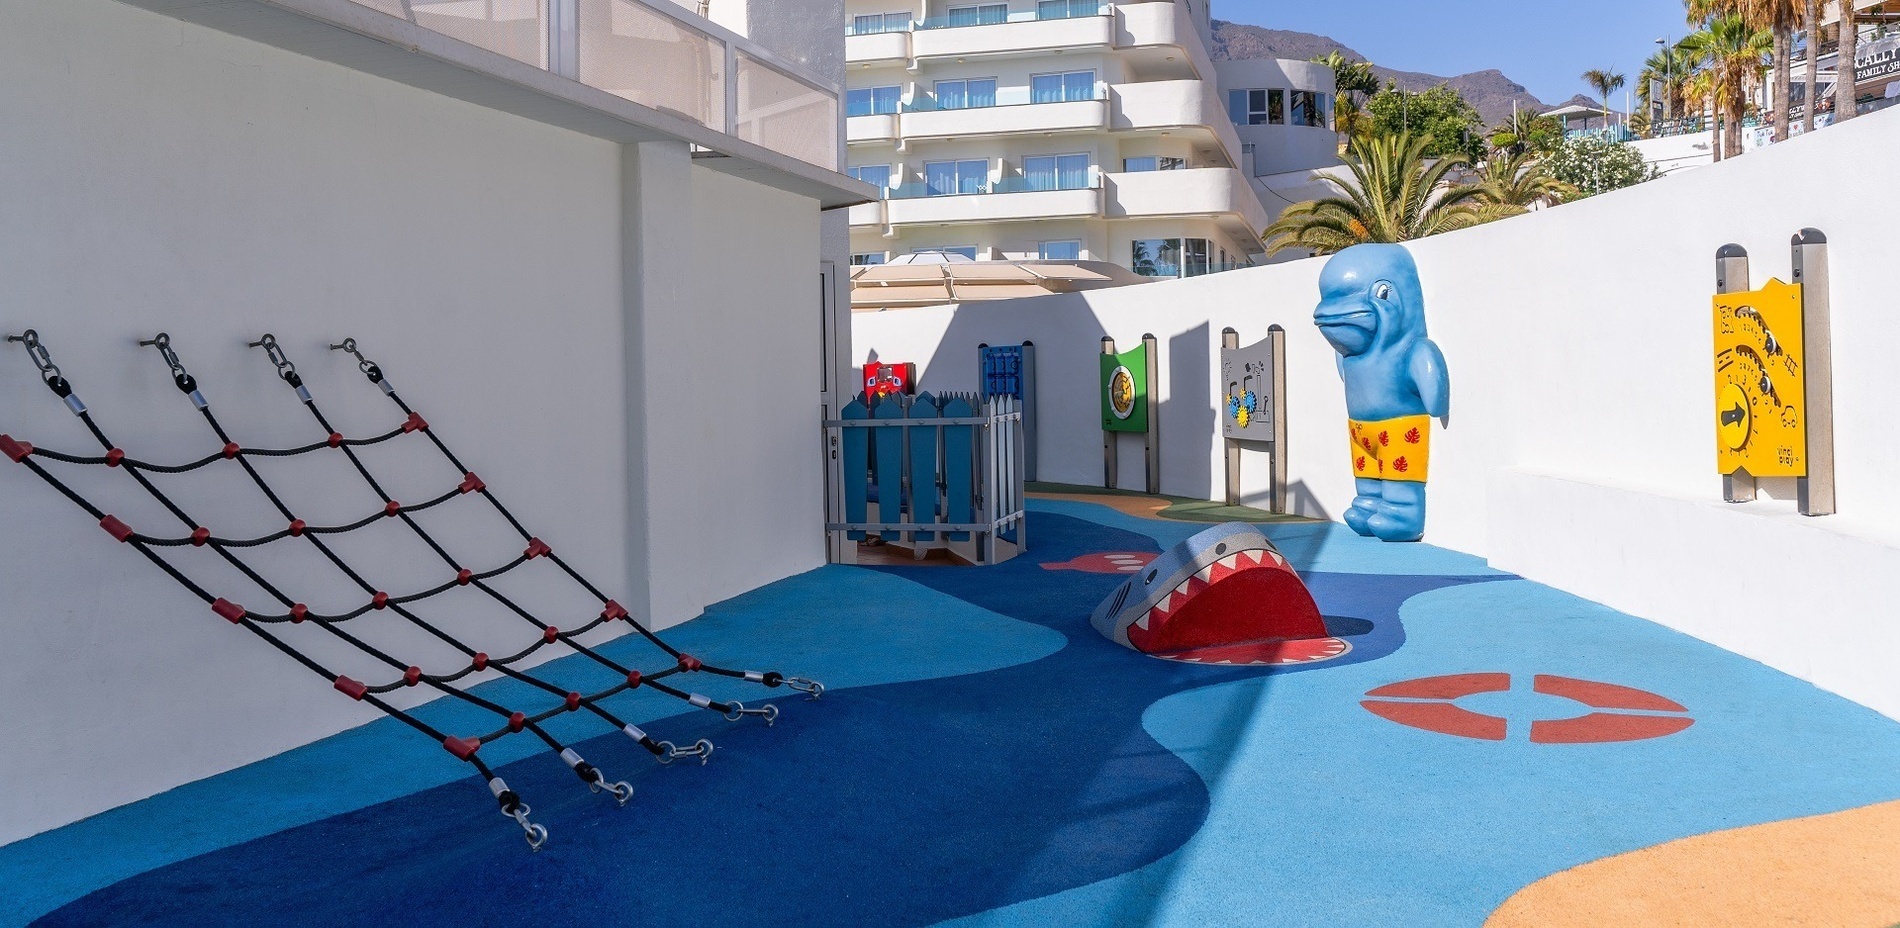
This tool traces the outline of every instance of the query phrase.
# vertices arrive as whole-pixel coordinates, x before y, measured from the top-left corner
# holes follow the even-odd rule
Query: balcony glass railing
[[[920,30],[969,27],[1076,18],[1105,15],[1108,4],[1095,0],[1045,0],[1033,10],[989,12],[990,7],[977,7],[943,16],[931,17],[916,22],[914,28]]]
[[[358,4],[722,133],[834,171],[838,165],[838,91],[753,42],[664,0],[354,0]]]
[[[1048,96],[1038,99],[1030,87],[999,88],[991,97],[983,98],[989,102],[973,103],[967,100],[959,105],[944,105],[935,97],[921,96],[900,106],[901,112],[942,112],[969,109],[988,109],[1004,107],[1037,105],[1053,103],[1099,101],[1108,100],[1107,85],[1099,85],[1093,90],[1079,94],[1069,93],[1058,96]]]
[[[1091,177],[1088,183],[1067,185],[1031,178],[1013,177],[995,181],[987,180],[953,186],[916,182],[898,185],[887,190],[884,198],[893,200],[1031,192],[1054,192],[1066,190],[1099,189],[1099,177]]]

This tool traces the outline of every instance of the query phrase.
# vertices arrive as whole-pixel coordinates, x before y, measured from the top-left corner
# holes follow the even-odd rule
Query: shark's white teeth
[[[1197,571],[1194,577],[1204,582],[1210,581],[1215,567],[1213,563]]]
[[[1148,631],[1150,619],[1152,612],[1143,612],[1135,622],[1133,627]]]
[[[1277,566],[1285,566],[1286,562],[1280,555],[1275,552],[1268,552],[1273,562]]]

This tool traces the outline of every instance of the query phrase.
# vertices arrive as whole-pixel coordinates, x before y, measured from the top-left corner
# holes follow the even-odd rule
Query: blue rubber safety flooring
[[[723,680],[694,680],[714,698],[776,696],[779,723],[731,722],[644,693],[618,697],[612,708],[664,739],[718,743],[712,763],[659,767],[626,737],[578,714],[561,717],[557,734],[639,793],[625,809],[587,791],[561,763],[525,739],[504,739],[482,751],[552,832],[546,850],[533,855],[469,769],[394,721],[377,722],[0,849],[0,923],[56,925],[538,925],[775,923],[797,925],[1476,925],[1520,887],[1573,865],[1685,836],[1900,798],[1900,782],[1868,772],[1900,768],[1900,724],[1756,663],[1634,617],[1489,569],[1477,559],[1425,545],[1379,545],[1328,523],[1262,526],[1303,575],[1349,654],[1330,662],[1284,667],[1210,667],[1151,660],[1100,638],[1086,619],[1121,576],[1048,568],[1094,552],[1157,552],[1205,526],[1140,519],[1089,502],[1032,500],[1030,553],[997,567],[824,568],[747,594],[668,634],[679,646],[725,663],[822,678],[831,689],[818,701]],[[1645,689],[1681,703],[1695,722],[1681,733],[1639,742],[1534,744],[1530,720],[1584,716],[1586,706],[1530,690],[1539,673]],[[1504,741],[1468,739],[1395,724],[1360,707],[1366,692],[1394,682],[1459,673],[1509,673],[1511,689],[1459,699],[1460,707],[1508,719]],[[424,717],[453,731],[478,727],[462,705],[430,704]],[[591,671],[571,658],[543,667],[581,686]],[[625,637],[603,649],[619,657],[648,646]]]

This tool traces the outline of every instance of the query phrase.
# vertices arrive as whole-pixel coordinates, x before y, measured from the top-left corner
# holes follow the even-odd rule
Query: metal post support
[[[1104,429],[1103,434],[1104,464],[1104,487],[1113,490],[1118,488],[1118,475],[1117,433]],[[1105,336],[1101,339],[1101,354],[1112,357],[1117,354],[1116,345],[1112,338]]]
[[[1239,505],[1241,496],[1241,448],[1239,442],[1230,438],[1224,438],[1225,483],[1224,504],[1231,507]],[[1231,327],[1226,327],[1221,332],[1221,346],[1223,350],[1234,350],[1239,348],[1239,339],[1237,331]],[[1217,392],[1216,405],[1224,411],[1220,414],[1225,415],[1224,409],[1226,402],[1226,385],[1222,383]]]
[[[1722,246],[1716,254],[1717,294],[1751,290],[1751,280],[1748,254],[1742,246],[1733,243]],[[1739,469],[1734,473],[1723,476],[1723,496],[1726,501],[1733,503],[1753,501],[1757,496],[1756,479],[1744,469]]]
[[[1024,340],[1021,350],[1022,364],[1020,373],[1022,394],[1020,407],[1024,476],[1025,481],[1035,481],[1037,477],[1037,419],[1035,346],[1032,341]]]
[[[1286,400],[1287,381],[1286,366],[1287,361],[1285,329],[1276,324],[1269,327],[1272,360],[1271,405],[1273,428],[1271,455],[1271,476],[1270,511],[1277,514],[1286,514],[1288,489],[1287,421],[1289,405]]]
[[[1158,409],[1154,399],[1158,381],[1158,340],[1152,333],[1145,333],[1142,337],[1145,349],[1145,362],[1147,385],[1147,395],[1143,398],[1147,408],[1147,430],[1145,434],[1146,493],[1157,496],[1160,492],[1160,455]]]
[[[1791,238],[1793,281],[1802,287],[1803,345],[1806,367],[1806,410],[1807,476],[1797,479],[1798,510],[1805,516],[1830,515],[1836,513],[1833,434],[1831,328],[1826,235],[1808,227]]]
[[[579,80],[579,0],[551,0],[548,4],[547,37],[547,68],[552,74],[574,80]]]

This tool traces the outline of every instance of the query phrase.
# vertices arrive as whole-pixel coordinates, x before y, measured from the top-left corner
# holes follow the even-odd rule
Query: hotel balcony
[[[1112,85],[1109,129],[1122,130],[1178,131],[1194,141],[1203,153],[1231,166],[1242,149],[1242,144],[1218,98],[1211,82],[1196,80],[1177,80]]]
[[[1094,99],[935,110],[927,107],[910,109],[903,113],[901,128],[904,140],[941,139],[1098,130],[1108,128],[1109,102],[1105,99]]]
[[[896,144],[900,138],[900,116],[896,114],[875,114],[849,117],[846,121],[846,139],[848,144]]]
[[[1211,217],[1232,235],[1244,241],[1256,240],[1270,220],[1243,173],[1235,168],[1199,168],[1187,170],[1110,173],[1103,175],[1105,198],[1105,217],[1111,219],[1134,218]]]
[[[850,64],[901,64],[914,68],[924,61],[989,56],[1038,55],[1052,52],[1121,49],[1154,50],[1153,61],[1141,60],[1143,67],[1177,63],[1156,73],[1177,72],[1181,77],[1212,77],[1212,67],[1184,4],[1165,0],[1127,4],[1101,4],[1093,14],[1073,15],[1066,6],[1062,15],[1044,18],[1035,11],[1019,11],[1006,19],[977,23],[961,17],[939,16],[912,23],[908,29],[879,27],[862,33],[847,27],[846,56]]]
[[[200,2],[125,0],[134,6],[546,124],[617,142],[676,140],[693,145],[700,165],[808,196],[830,207],[863,201],[874,189],[839,175],[841,146],[837,131],[840,88],[750,40],[666,0],[275,0]]]

